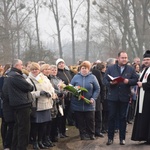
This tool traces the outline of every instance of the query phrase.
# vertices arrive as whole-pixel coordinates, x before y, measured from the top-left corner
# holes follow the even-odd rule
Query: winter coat
[[[104,99],[102,101],[102,107],[103,111],[108,111],[108,107],[107,96],[107,87],[103,84],[104,95]],[[103,80],[103,79],[105,75],[105,73],[103,72],[101,72],[102,76],[102,82]]]
[[[59,77],[64,83],[64,84],[68,85],[70,82],[72,78],[72,76],[69,70],[65,69],[59,69],[58,67],[57,77]],[[69,92],[66,96],[65,94],[64,101],[64,105],[66,106],[70,106],[70,101],[71,97],[72,97],[70,93]]]
[[[0,118],[3,116],[2,111],[2,101],[3,103],[2,98],[2,89],[4,81],[4,77],[2,76],[0,76]]]
[[[59,89],[58,86],[59,83],[63,81],[58,77],[56,76],[51,76],[51,82],[55,90],[56,95],[57,93],[58,98],[57,103],[58,103],[63,106],[64,109],[64,99],[63,96],[67,93],[64,91]]]
[[[54,104],[52,109],[51,110],[51,114],[55,114],[54,113],[56,114],[55,117],[57,116],[61,116],[61,114],[59,110],[60,106],[61,108],[65,108],[64,103],[64,91],[63,91],[58,88],[58,84],[63,81],[58,77],[56,76],[51,76],[53,75],[50,76],[51,82],[55,90],[55,94],[56,93],[58,97],[57,100],[54,101]],[[53,116],[55,115],[51,116],[54,118]]]
[[[3,119],[4,117],[5,122],[14,122],[15,121],[14,118],[14,113],[13,109],[9,104],[9,100],[8,87],[9,89],[7,82],[7,77],[4,77],[4,81],[2,95],[3,109],[2,108],[3,115]]]
[[[8,91],[9,101],[10,106],[11,106],[15,109],[20,109],[22,108],[31,106],[32,101],[33,100],[29,98],[30,91],[31,92],[33,90],[33,86],[25,80],[26,79],[22,76],[22,72],[16,68],[11,68],[10,73],[9,71],[8,76],[6,80],[7,80]]]
[[[75,75],[71,81],[71,84],[74,86],[80,86],[85,88],[89,91],[87,92],[83,92],[82,95],[86,98],[90,100],[91,99],[92,99],[96,100],[100,92],[100,87],[98,82],[95,76],[90,72],[85,76],[83,76],[79,71],[79,73]],[[88,104],[86,103],[82,100],[78,100],[78,98],[74,97],[73,97],[71,101],[71,106],[74,111],[95,111],[95,102],[92,104]]]
[[[92,69],[92,74],[94,74],[95,75],[97,79],[101,90],[100,89],[100,93],[96,101],[96,111],[101,111],[102,109],[102,101],[104,98],[104,85],[102,83],[102,76],[100,70],[96,69]]]
[[[63,81],[64,81],[64,82],[67,86],[70,82],[72,78],[70,71],[65,69],[60,69],[58,68],[57,76]]]
[[[49,79],[42,73],[38,74],[38,76],[34,77],[30,71],[29,75],[26,80],[31,84],[33,85],[32,81],[33,81],[35,85],[37,90],[36,91],[34,87],[34,89],[31,93],[33,97],[34,100],[33,105],[34,107],[36,104],[36,99],[37,101],[37,111],[41,111],[51,109],[53,105],[53,101],[52,98],[55,98],[55,94],[54,89]],[[52,97],[41,96],[40,93],[41,91],[45,91],[49,93],[51,96]]]

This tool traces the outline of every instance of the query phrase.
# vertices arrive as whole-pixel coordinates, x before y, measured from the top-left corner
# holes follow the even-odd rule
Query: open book
[[[119,82],[123,82],[124,80],[124,78],[120,76],[116,77],[112,77],[112,76],[108,74],[108,77],[113,81],[117,81],[119,84]]]

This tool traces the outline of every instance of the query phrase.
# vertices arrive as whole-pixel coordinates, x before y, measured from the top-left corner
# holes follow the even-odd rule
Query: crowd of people
[[[149,72],[150,74],[150,50],[148,50],[144,53],[142,65],[139,58],[135,58],[133,63],[129,62],[127,53],[124,51],[119,52],[117,58],[110,58],[105,62],[97,61],[93,63],[86,61],[79,61],[77,65],[73,66],[67,66],[65,62],[62,58],[58,58],[55,64],[48,64],[43,61],[35,62],[29,62],[24,65],[20,59],[15,59],[12,64],[7,64],[4,66],[0,66],[0,103],[1,131],[3,146],[4,150],[27,150],[28,145],[32,143],[33,149],[46,149],[55,146],[55,142],[59,142],[59,138],[67,138],[66,129],[66,125],[73,125],[78,129],[80,138],[82,140],[95,140],[95,136],[102,137],[107,133],[108,139],[106,145],[110,145],[113,144],[115,132],[119,132],[120,145],[125,145],[126,129],[127,124],[133,124],[133,130],[131,139],[135,141],[144,141],[148,144],[150,144],[150,122],[149,115],[150,111],[149,107],[150,79]],[[82,96],[89,100],[88,103],[80,98],[75,96],[70,92],[59,87],[62,83],[66,85],[70,85],[74,87],[84,87],[88,92],[82,90]],[[113,80],[109,77],[121,77],[121,80]]]

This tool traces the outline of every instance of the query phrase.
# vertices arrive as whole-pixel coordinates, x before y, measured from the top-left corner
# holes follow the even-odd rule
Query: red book
[[[108,74],[108,77],[113,81],[117,81],[119,84],[119,82],[123,82],[124,80],[124,78],[120,76],[116,77],[112,77],[112,76]]]

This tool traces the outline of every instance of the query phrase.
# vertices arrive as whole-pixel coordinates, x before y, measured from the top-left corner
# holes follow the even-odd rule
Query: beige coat
[[[34,89],[35,90],[31,92],[32,95],[34,100],[33,105],[34,107],[36,104],[36,98],[37,100],[37,111],[48,110],[46,109],[51,109],[53,105],[53,101],[52,98],[55,99],[56,93],[55,95],[54,89],[50,81],[46,76],[41,73],[38,76],[34,77],[30,72],[29,75],[27,79],[26,80],[33,85],[33,82],[32,84],[31,79],[34,83],[37,89],[37,91]],[[51,95],[51,97],[49,98],[45,96],[40,96],[40,91],[45,91],[50,93]]]

